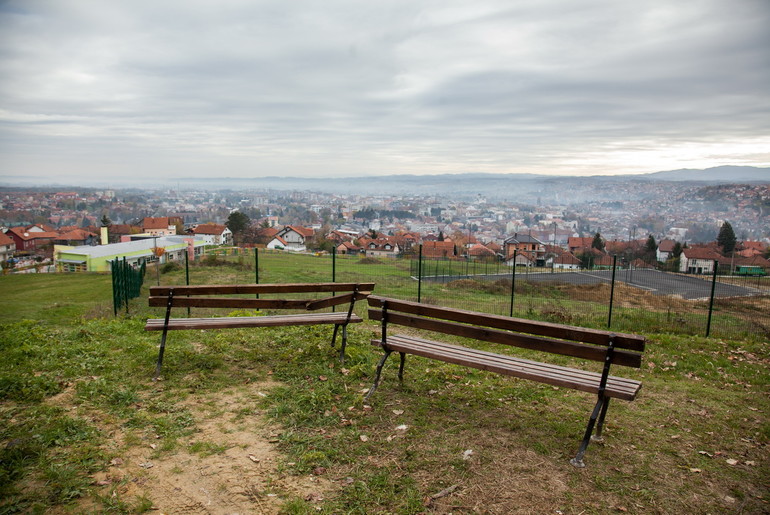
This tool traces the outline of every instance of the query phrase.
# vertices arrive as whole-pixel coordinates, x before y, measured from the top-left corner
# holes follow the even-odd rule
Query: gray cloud
[[[0,4],[0,175],[109,177],[112,173],[151,178],[206,174],[228,176],[476,172],[613,173],[734,164],[770,165],[770,35],[770,6],[765,0],[620,2],[609,0],[508,2],[487,0],[476,2],[397,1],[380,3],[344,1],[189,1],[11,0]]]

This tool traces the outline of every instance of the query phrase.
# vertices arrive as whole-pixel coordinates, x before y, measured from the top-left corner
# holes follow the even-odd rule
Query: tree
[[[645,246],[645,250],[646,252],[651,254],[656,252],[658,248],[658,246],[652,234],[650,234],[646,242]]]
[[[596,249],[600,251],[604,251],[605,245],[600,233],[597,232],[594,237],[592,242],[591,247]]]
[[[226,226],[230,229],[234,236],[239,234],[243,232],[247,228],[248,228],[251,222],[250,218],[245,214],[239,211],[235,211],[230,214],[226,222]]]
[[[110,227],[112,224],[112,222],[109,217],[105,214],[104,214],[101,219],[101,226],[104,227]]]
[[[717,244],[721,247],[724,254],[732,253],[735,248],[737,240],[733,228],[729,222],[725,221],[719,231],[717,238]]]
[[[672,253],[673,257],[678,259],[680,257],[683,250],[683,247],[681,243],[677,241],[674,245],[672,251]]]

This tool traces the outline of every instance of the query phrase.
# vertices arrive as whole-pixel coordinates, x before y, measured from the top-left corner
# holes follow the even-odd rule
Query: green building
[[[137,264],[142,261],[149,262],[160,261],[161,264],[171,261],[183,261],[185,252],[189,253],[190,261],[201,255],[206,244],[204,240],[186,236],[166,236],[162,237],[148,237],[126,242],[94,246],[78,246],[54,245],[54,262],[57,272],[110,272],[110,261],[125,258],[129,264]]]

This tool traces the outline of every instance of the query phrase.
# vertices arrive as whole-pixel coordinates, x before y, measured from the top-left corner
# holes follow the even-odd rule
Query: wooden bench
[[[375,296],[369,296],[369,319],[381,321],[381,339],[372,340],[373,345],[381,347],[385,352],[377,367],[374,383],[367,394],[366,400],[373,394],[379,383],[383,366],[391,352],[400,353],[399,380],[403,380],[405,355],[410,354],[577,390],[597,395],[597,400],[589,419],[583,439],[576,455],[570,462],[577,467],[585,467],[583,458],[590,440],[601,441],[602,430],[610,399],[634,400],[641,387],[640,381],[610,376],[610,369],[612,364],[639,368],[646,340],[640,336],[507,317],[457,309],[446,308]],[[404,334],[391,335],[388,331],[390,325],[398,325],[435,333],[442,333],[477,340],[604,363],[602,373],[524,359],[505,354],[499,354]]]
[[[156,380],[160,375],[168,331],[173,330],[239,328],[334,324],[334,329],[331,343],[334,347],[338,331],[342,328],[340,359],[344,360],[347,337],[347,324],[362,322],[362,318],[354,313],[355,302],[366,297],[374,287],[374,283],[293,283],[283,284],[168,286],[156,286],[150,288],[149,306],[154,307],[166,307],[164,319],[149,319],[144,328],[148,331],[162,331],[161,341],[155,375]],[[171,309],[184,308],[217,308],[267,310],[301,310],[306,312],[295,314],[274,314],[262,316],[215,317],[209,318],[171,318]],[[304,293],[329,294],[321,298],[260,298],[260,296],[274,294],[299,294]],[[342,312],[318,311],[347,303],[347,310]],[[248,294],[251,298],[242,297]]]

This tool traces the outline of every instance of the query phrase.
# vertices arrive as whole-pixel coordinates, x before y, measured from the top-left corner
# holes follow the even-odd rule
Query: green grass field
[[[589,395],[410,357],[403,385],[398,383],[392,361],[369,407],[361,402],[380,354],[368,341],[377,335],[378,325],[366,322],[351,329],[348,358],[342,365],[329,345],[330,329],[321,327],[171,333],[161,382],[151,381],[160,335],[143,331],[144,319],[161,314],[146,307],[146,294],[131,303],[130,314],[113,317],[109,275],[28,275],[0,277],[0,507],[0,513],[138,513],[150,511],[232,513],[765,513],[770,511],[770,418],[770,343],[761,339],[731,340],[662,333],[642,322],[635,329],[650,338],[642,369],[615,372],[643,380],[644,388],[635,403],[614,402],[607,417],[606,444],[589,446],[584,470],[569,466],[594,400]],[[321,259],[306,255],[301,267],[266,263],[262,282],[327,281]],[[253,282],[254,268],[224,265],[192,269],[192,284]],[[385,267],[376,292],[408,298],[414,287],[406,270]],[[438,286],[422,294],[441,303],[463,295],[478,303],[491,302],[495,293]],[[337,281],[363,279],[362,267],[380,267],[350,261],[339,265]],[[163,284],[184,283],[184,270],[159,276]],[[146,286],[156,283],[155,269],[148,270]]]

